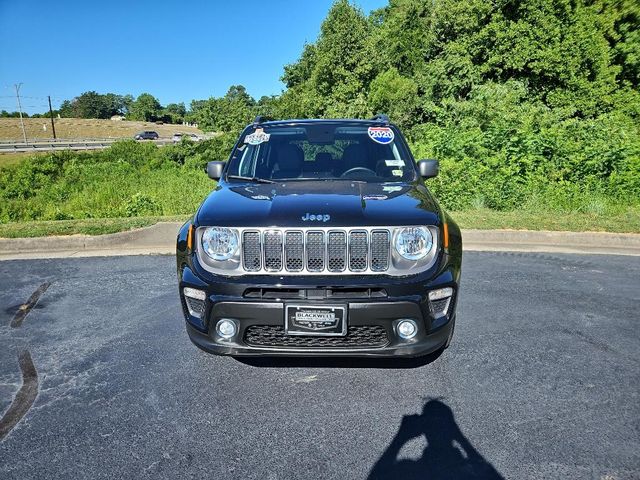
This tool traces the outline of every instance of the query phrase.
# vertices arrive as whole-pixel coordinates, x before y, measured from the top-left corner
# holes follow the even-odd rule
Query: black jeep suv
[[[458,226],[440,207],[423,182],[438,175],[438,162],[424,159],[416,164],[400,131],[382,114],[371,120],[301,120],[267,121],[260,116],[242,132],[227,162],[210,162],[207,167],[208,175],[219,182],[192,218],[182,226],[177,239],[177,265],[179,291],[189,337],[199,347],[214,354],[248,355],[419,356],[447,347],[453,335],[463,244]]]

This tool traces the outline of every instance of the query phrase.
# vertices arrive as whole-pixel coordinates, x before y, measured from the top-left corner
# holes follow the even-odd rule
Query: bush
[[[161,208],[155,200],[151,196],[138,192],[137,191],[126,203],[124,207],[124,216],[129,217],[151,215],[161,215],[162,213]]]
[[[505,84],[487,84],[475,89],[468,100],[449,103],[440,122],[421,125],[411,130],[410,137],[414,153],[419,158],[435,157],[441,161],[441,175],[427,183],[446,208],[458,210],[480,206],[500,210],[520,209],[535,204],[549,210],[582,211],[589,205],[638,205],[640,201],[640,128],[633,118],[621,113],[608,113],[593,119],[565,119],[541,104],[524,100],[524,84],[512,82]]]
[[[0,222],[39,220],[74,219],[153,215],[176,215],[193,213],[203,199],[215,185],[202,171],[207,161],[222,158],[220,150],[225,140],[215,139],[199,143],[187,142],[162,148],[140,142],[129,141],[117,142],[111,147],[101,151],[89,153],[67,152],[55,152],[48,155],[29,158],[19,164],[0,170]]]

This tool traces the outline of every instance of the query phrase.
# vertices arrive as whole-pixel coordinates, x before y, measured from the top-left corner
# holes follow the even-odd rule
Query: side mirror
[[[432,178],[437,176],[439,172],[439,164],[438,160],[430,159],[426,160],[419,160],[418,164],[421,177],[427,179]]]
[[[208,162],[205,170],[210,179],[217,180],[221,179],[222,173],[226,162],[217,161]]]

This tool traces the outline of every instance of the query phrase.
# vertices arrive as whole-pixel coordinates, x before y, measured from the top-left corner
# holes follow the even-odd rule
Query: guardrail
[[[75,150],[91,150],[109,148],[115,141],[122,140],[122,138],[115,139],[91,140],[79,140],[65,141],[61,140],[51,141],[40,141],[28,143],[21,142],[5,143],[0,143],[0,153],[21,153],[37,151]],[[174,142],[168,139],[162,139],[161,140],[149,141],[159,146],[163,146]]]
[[[124,139],[126,137],[87,137],[59,138],[55,139],[49,138],[40,138],[36,137],[32,139],[27,141],[26,143],[20,140],[0,140],[0,145],[9,144],[24,144],[28,145],[32,144],[49,143],[94,142],[110,142]]]

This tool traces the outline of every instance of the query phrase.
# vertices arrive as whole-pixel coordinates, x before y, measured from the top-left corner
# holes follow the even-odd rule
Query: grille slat
[[[368,236],[366,231],[351,231],[349,235],[349,270],[357,272],[367,270],[368,256]]]
[[[387,271],[389,264],[390,243],[389,232],[385,230],[376,230],[371,233],[371,270],[376,271]]]
[[[270,271],[278,271],[282,270],[282,260],[283,246],[282,231],[268,231],[264,233],[264,254],[265,270]]]
[[[303,233],[298,231],[288,231],[285,235],[285,245],[286,267],[287,271],[302,271],[304,263],[304,246]]]
[[[346,232],[329,232],[328,239],[327,255],[328,257],[328,270],[331,272],[343,272],[346,268],[347,246]]]
[[[311,348],[376,348],[388,345],[389,341],[385,328],[377,325],[348,326],[347,336],[324,336],[287,335],[283,326],[267,325],[252,325],[245,330],[244,340],[248,345],[272,347]]]
[[[262,263],[261,259],[262,255],[261,253],[260,236],[260,232],[244,232],[243,237],[243,266],[246,271],[260,271]]]
[[[307,251],[307,270],[313,272],[319,272],[324,269],[325,249],[324,232],[307,232],[306,253]]]

